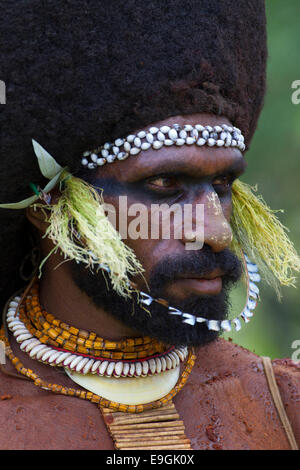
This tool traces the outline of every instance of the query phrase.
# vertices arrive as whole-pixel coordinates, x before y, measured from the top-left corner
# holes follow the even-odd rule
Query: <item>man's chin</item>
[[[141,336],[149,336],[169,345],[182,346],[200,346],[212,341],[218,337],[218,332],[208,330],[206,323],[196,323],[194,326],[184,323],[179,315],[174,315],[170,314],[168,308],[154,302],[148,307],[142,308],[137,302],[136,298],[128,300],[117,295],[112,289],[107,290],[107,285],[103,278],[98,275],[89,275],[86,271],[83,275],[82,271],[75,268],[73,272],[73,279],[82,292],[88,295],[96,306],[103,308],[115,318],[116,318],[124,324],[138,331]],[[186,312],[209,319],[224,320],[227,315],[227,294],[224,288],[219,295],[201,297],[197,296],[191,296],[180,303],[175,297],[168,298],[170,305],[180,309],[181,311]]]
[[[202,346],[218,338],[220,333],[216,331],[209,330],[205,322],[196,322],[195,325],[184,323],[182,316],[169,313],[168,309],[160,305],[152,303],[151,313],[142,313],[142,319],[139,331],[145,335],[153,337],[167,344],[171,344],[177,346]],[[168,297],[169,304],[185,313],[189,313],[197,317],[204,318],[208,320],[216,320],[221,321],[226,319],[228,315],[228,290],[222,289],[221,293],[217,295],[197,296],[191,296],[180,303],[176,297]],[[137,315],[140,319],[140,310]]]

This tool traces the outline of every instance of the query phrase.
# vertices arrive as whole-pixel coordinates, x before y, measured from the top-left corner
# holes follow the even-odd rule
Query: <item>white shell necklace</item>
[[[9,303],[6,316],[7,326],[14,336],[16,340],[20,345],[20,349],[28,354],[31,359],[35,359],[46,364],[53,366],[62,367],[70,371],[84,375],[89,374],[100,376],[119,378],[134,378],[153,376],[170,370],[174,370],[178,368],[180,362],[184,362],[187,357],[188,351],[186,347],[180,348],[172,348],[165,353],[155,355],[147,359],[131,361],[120,361],[89,357],[77,353],[62,351],[43,343],[29,332],[23,321],[19,318],[18,305],[21,298],[17,296]]]

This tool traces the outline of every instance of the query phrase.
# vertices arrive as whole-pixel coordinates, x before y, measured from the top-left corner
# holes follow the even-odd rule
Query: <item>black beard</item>
[[[149,287],[151,296],[155,298],[164,297],[171,306],[193,315],[221,321],[227,318],[229,310],[229,290],[241,278],[242,268],[240,260],[231,251],[227,249],[219,253],[213,253],[209,246],[204,245],[198,256],[193,252],[188,252],[183,256],[174,256],[170,258],[165,258],[157,264],[150,274]],[[102,308],[124,324],[138,331],[140,336],[149,336],[157,339],[168,345],[183,346],[202,346],[216,339],[220,333],[208,329],[204,323],[197,323],[193,326],[183,323],[179,316],[169,314],[167,308],[154,302],[148,307],[144,307],[150,311],[145,311],[137,302],[136,293],[130,301],[120,296],[112,289],[110,281],[101,272],[94,274],[80,265],[72,263],[72,277],[76,285],[93,301],[95,305]],[[163,290],[169,282],[186,273],[204,276],[217,268],[221,269],[225,273],[222,278],[223,286],[222,291],[217,295],[197,296],[193,295],[181,302],[173,298],[163,296]],[[149,293],[145,288],[144,292]]]

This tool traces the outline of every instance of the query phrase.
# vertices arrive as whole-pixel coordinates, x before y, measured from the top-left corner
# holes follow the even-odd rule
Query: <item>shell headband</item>
[[[212,127],[199,124],[194,126],[187,124],[183,126],[176,124],[172,126],[152,127],[147,131],[142,130],[136,134],[129,134],[125,139],[119,138],[112,143],[107,143],[92,151],[84,151],[81,162],[83,166],[89,169],[95,169],[99,166],[114,162],[116,160],[125,160],[131,155],[138,155],[141,151],[145,151],[151,148],[157,150],[165,146],[169,147],[174,145],[178,146],[195,144],[200,147],[206,145],[212,147],[229,147],[238,148],[242,153],[245,149],[244,138],[240,129],[223,124]]]

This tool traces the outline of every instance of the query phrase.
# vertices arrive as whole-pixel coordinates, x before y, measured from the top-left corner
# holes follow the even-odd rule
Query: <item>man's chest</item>
[[[177,421],[184,424],[185,434],[194,450],[209,449],[290,449],[273,406],[262,397],[262,401],[255,400],[242,388],[237,379],[230,379],[222,383],[218,383],[213,386],[209,385],[193,390],[193,383],[174,399],[175,408],[179,416]],[[30,397],[16,397],[0,402],[0,449],[93,449],[114,450],[113,438],[108,434],[110,426],[106,427],[101,411],[93,404],[76,398],[43,394]],[[174,436],[174,427],[165,425],[158,412],[152,421],[157,432],[165,428],[163,438],[158,440],[158,446],[162,441],[171,440]],[[131,432],[133,444],[142,441],[142,427],[135,426]],[[145,422],[143,428],[152,428],[152,424]]]

